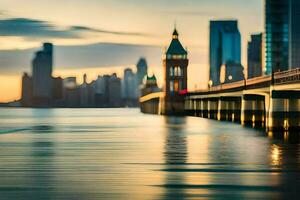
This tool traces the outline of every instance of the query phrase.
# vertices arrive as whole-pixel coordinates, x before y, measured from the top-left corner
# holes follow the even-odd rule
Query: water
[[[198,118],[176,118],[142,114],[136,109],[0,109],[0,199],[18,200],[23,199],[76,199],[80,200],[85,199],[195,199],[295,199],[300,187],[300,148],[297,137],[288,140],[285,134],[282,139],[275,139],[261,132],[251,129],[247,129],[237,124],[227,123]]]

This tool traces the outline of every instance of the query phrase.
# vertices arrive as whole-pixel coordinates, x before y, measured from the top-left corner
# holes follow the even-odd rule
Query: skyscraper
[[[63,103],[62,104],[63,98],[63,79],[60,77],[56,77],[54,78],[53,79],[53,102],[54,106],[56,106],[61,107]]]
[[[266,74],[271,74],[272,72],[283,71],[290,69],[296,68],[300,68],[300,59],[299,55],[300,51],[300,25],[299,21],[300,15],[300,4],[299,0],[265,0],[265,33],[265,65],[264,69]]]
[[[83,82],[79,87],[79,97],[80,95],[79,101],[80,107],[89,107],[89,90],[87,80],[87,76],[85,73],[83,77]]]
[[[210,81],[212,85],[216,85],[220,84],[220,70],[222,65],[227,64],[227,62],[239,64],[241,63],[241,38],[240,33],[238,27],[238,22],[235,20],[229,20],[225,21],[210,21],[210,54],[209,58],[210,66]]]
[[[33,105],[32,104],[32,77],[31,77],[26,73],[24,73],[22,77],[22,101],[21,99],[22,106],[26,106],[25,107]]]
[[[138,85],[141,85],[143,81],[143,79],[147,74],[148,66],[145,58],[140,58],[140,59],[137,64],[136,67],[137,65],[137,77]]]
[[[126,68],[124,71],[123,88],[123,97],[126,102],[130,103],[132,101],[137,99],[137,92],[138,84],[137,86],[136,76],[130,68]]]
[[[32,69],[33,89],[33,93],[34,103],[37,105],[48,105],[52,97],[53,87],[52,79],[53,57],[53,48],[52,44],[48,43],[44,43],[43,48],[43,50],[37,52],[32,62]]]
[[[248,75],[248,79],[261,76],[262,74],[263,69],[262,68],[262,34],[257,34],[255,35],[251,35],[251,41],[248,42],[248,50],[247,55],[248,53],[247,60],[248,65],[247,67]]]
[[[121,79],[117,77],[116,73],[114,73],[114,74],[110,76],[108,83],[108,87],[109,107],[120,107],[121,105]]]

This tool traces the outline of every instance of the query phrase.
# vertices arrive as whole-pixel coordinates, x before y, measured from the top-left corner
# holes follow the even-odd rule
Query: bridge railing
[[[250,89],[262,87],[265,87],[271,84],[272,79],[272,75],[266,75],[258,77],[257,77],[240,81],[232,83],[223,84],[211,87],[207,89],[192,91],[188,93],[202,93],[215,92],[233,89],[237,89],[243,87],[244,85],[246,89]],[[275,84],[280,84],[293,82],[300,81],[300,68],[296,68],[298,69],[287,70],[289,71],[278,72],[274,73],[274,78]]]
[[[274,73],[274,75],[275,83],[279,84],[291,82],[298,81],[300,80],[300,68],[296,68],[298,69],[287,70],[289,71],[278,72]]]
[[[246,86],[250,85],[254,85],[259,83],[271,81],[271,76],[269,75],[264,75],[266,76],[262,76],[249,79],[246,80]]]

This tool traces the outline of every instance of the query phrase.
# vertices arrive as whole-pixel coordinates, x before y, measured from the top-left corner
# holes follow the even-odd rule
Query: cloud
[[[69,46],[54,46],[54,61],[56,69],[80,69],[98,67],[120,66],[124,66],[124,67],[132,65],[136,63],[139,57],[144,56],[155,65],[161,65],[162,48],[158,46],[142,45],[108,43],[98,43],[94,44]],[[31,72],[31,61],[35,52],[39,49],[33,48],[35,49],[17,50],[0,50],[0,74],[19,74],[25,71]]]
[[[0,36],[17,36],[34,38],[38,37],[39,38],[79,38],[83,37],[83,33],[91,32],[95,33],[104,34],[120,35],[133,36],[149,36],[149,35],[141,33],[127,32],[115,31],[98,29],[84,26],[77,26],[61,27],[47,21],[38,20],[34,19],[26,18],[10,18],[6,19],[0,19]],[[1,16],[1,10],[0,13]]]
[[[84,26],[71,26],[70,29],[76,31],[86,31],[98,33],[111,34],[115,35],[119,35],[136,36],[152,36],[154,35],[145,34],[147,33],[130,32],[111,31],[107,30],[97,29]]]

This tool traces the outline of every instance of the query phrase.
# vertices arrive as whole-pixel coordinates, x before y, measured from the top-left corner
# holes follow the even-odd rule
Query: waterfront
[[[292,199],[296,197],[300,183],[300,148],[297,137],[290,139],[285,135],[280,139],[274,139],[272,135],[231,123],[191,117],[181,118],[141,114],[138,109],[14,109],[2,108],[0,114],[0,199],[180,199]]]

